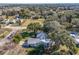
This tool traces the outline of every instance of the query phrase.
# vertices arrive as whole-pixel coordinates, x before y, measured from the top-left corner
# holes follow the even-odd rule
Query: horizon
[[[10,0],[4,1],[6,0],[1,0],[0,3],[21,3],[25,4],[25,3],[29,4],[32,3],[30,4],[35,3],[33,4],[38,3],[78,3],[79,1],[77,0],[26,0],[28,1],[24,0]]]

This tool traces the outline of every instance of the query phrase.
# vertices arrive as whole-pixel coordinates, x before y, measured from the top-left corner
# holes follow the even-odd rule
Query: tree
[[[0,23],[0,30],[2,26]]]
[[[21,25],[21,20],[20,19],[16,21],[19,26]]]
[[[35,48],[31,51],[28,52],[29,55],[40,55],[44,54],[44,49],[45,51],[44,47],[45,46],[41,44]]]
[[[72,15],[68,15],[65,17],[69,20],[66,21],[70,23],[72,22]]]
[[[44,23],[44,27],[43,27],[45,31],[49,32],[56,31],[61,31],[61,28],[63,28],[63,25],[62,27],[58,21],[47,21]]]
[[[72,18],[73,16],[71,15],[74,15],[70,12],[65,12],[64,15],[65,19],[66,17],[66,22],[71,23],[72,22]],[[62,15],[62,17],[63,17],[63,16]],[[63,20],[64,20],[64,19],[63,18]]]
[[[40,29],[41,29],[41,25],[38,23],[32,23],[28,25],[27,28],[28,29],[33,31],[34,32],[35,32]]]
[[[73,18],[72,20],[72,24],[75,25],[77,26],[75,27],[79,27],[79,19],[77,18]]]
[[[52,54],[56,54],[54,53],[59,54],[63,54],[63,53],[66,54],[76,54],[77,52],[75,43],[72,37],[70,37],[70,35],[66,32],[68,31],[63,31],[59,33],[55,32],[53,32],[50,36],[52,37],[50,37],[54,42],[55,40],[55,44],[56,45],[52,46],[53,50]],[[65,48],[67,49],[62,49],[62,47],[65,46],[64,48],[67,47]],[[63,52],[61,53],[61,51],[65,51]],[[63,46],[61,47],[59,46]]]
[[[30,16],[30,14],[28,10],[26,9],[21,9],[19,12],[20,17],[24,19],[31,17]]]
[[[17,34],[13,37],[13,41],[16,43],[19,43],[22,39],[21,35]]]
[[[9,17],[10,16],[6,15],[6,19],[9,19]]]
[[[55,42],[55,46],[54,44],[51,48],[53,49],[51,51],[53,52],[49,54],[76,54],[76,52],[77,52],[75,43],[72,37],[71,38],[68,32],[67,32],[63,26],[64,25],[62,25],[57,21],[48,21],[50,22],[47,22],[43,25],[45,26],[43,27],[48,29],[48,34],[51,39],[51,40]],[[62,46],[62,47],[64,46],[68,49],[63,50],[65,49],[62,50],[60,46]],[[62,51],[62,52],[61,53],[61,51]]]

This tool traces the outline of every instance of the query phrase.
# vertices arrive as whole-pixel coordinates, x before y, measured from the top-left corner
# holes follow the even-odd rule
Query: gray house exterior
[[[45,46],[43,47],[50,47],[48,46],[52,45],[52,43],[51,39],[49,39],[47,38],[47,34],[43,32],[38,32],[36,36],[36,38],[30,38],[28,39],[26,44],[24,45],[28,45],[32,47],[35,47],[41,44]]]

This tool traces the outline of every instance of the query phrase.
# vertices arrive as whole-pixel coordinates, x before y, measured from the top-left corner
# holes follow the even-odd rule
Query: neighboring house
[[[77,32],[71,32],[70,34],[71,38],[72,36],[76,44],[79,44],[79,37]]]
[[[6,22],[4,23],[7,25],[16,23],[12,20],[8,19],[4,21]]]
[[[19,20],[20,18],[19,14],[15,15],[16,20]]]
[[[13,19],[13,23],[16,23],[16,21],[17,20]]]
[[[27,40],[28,41],[23,44],[24,47],[32,46],[30,47],[35,47],[41,44],[45,45],[44,46],[44,47],[48,47],[52,45],[52,43],[51,39],[49,39],[47,38],[47,34],[43,32],[37,32],[36,38],[30,38]]]
[[[76,32],[71,32],[70,35],[71,36],[74,38],[78,35],[77,34]]]

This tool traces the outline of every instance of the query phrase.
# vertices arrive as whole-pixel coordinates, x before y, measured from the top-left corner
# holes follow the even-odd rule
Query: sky
[[[33,3],[79,3],[79,0],[0,0],[0,3],[28,3],[26,4]]]

